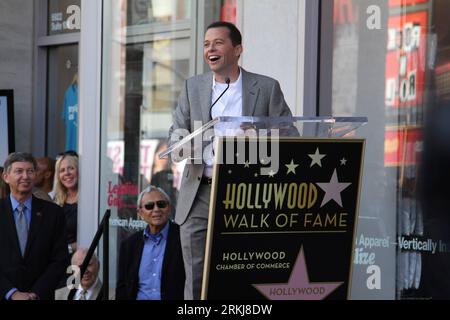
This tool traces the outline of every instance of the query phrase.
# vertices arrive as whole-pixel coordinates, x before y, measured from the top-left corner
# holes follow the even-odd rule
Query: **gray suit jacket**
[[[248,72],[241,68],[242,74],[242,116],[292,116],[290,109],[286,103],[278,81],[269,77]],[[169,131],[169,138],[174,130],[179,129],[186,129],[191,132],[195,129],[194,125],[194,121],[200,121],[204,124],[211,120],[210,115],[210,110],[212,95],[213,73],[211,72],[192,77],[187,80],[178,100],[178,104],[173,116],[173,124]],[[197,192],[204,169],[204,164],[187,164],[184,170],[178,199],[175,219],[176,223],[180,225],[184,223],[188,216]]]

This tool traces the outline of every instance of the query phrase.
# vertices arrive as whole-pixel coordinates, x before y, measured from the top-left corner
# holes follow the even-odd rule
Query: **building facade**
[[[244,52],[240,63],[245,69],[279,79],[292,113],[299,116],[368,116],[368,124],[357,132],[357,136],[366,138],[365,159],[354,257],[351,299],[399,299],[432,297],[426,274],[435,270],[428,257],[447,254],[445,240],[431,237],[427,229],[427,219],[417,198],[419,167],[423,144],[422,128],[428,110],[450,102],[450,34],[446,19],[450,11],[450,3],[444,0],[154,0],[48,0],[30,1],[4,0],[1,4],[0,35],[4,38],[0,45],[0,89],[14,89],[15,105],[16,149],[54,157],[59,152],[76,147],[80,157],[80,191],[78,221],[78,238],[81,246],[88,246],[105,211],[112,210],[110,229],[110,286],[115,287],[116,261],[120,241],[143,227],[136,215],[136,199],[140,191],[150,183],[162,185],[176,202],[182,166],[174,166],[157,158],[158,153],[168,147],[165,143],[179,92],[188,77],[207,71],[202,52],[204,30],[208,24],[218,19],[236,23],[243,35]],[[66,96],[74,89],[76,101],[70,103]],[[68,138],[73,124],[75,119],[76,137]]]

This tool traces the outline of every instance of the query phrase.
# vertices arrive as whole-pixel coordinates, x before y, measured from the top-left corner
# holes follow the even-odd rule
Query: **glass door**
[[[421,178],[420,171],[424,145],[423,132],[424,121],[434,110],[449,104],[450,36],[447,18],[450,12],[450,2],[443,0],[399,0],[379,1],[357,0],[334,0],[332,10],[333,21],[322,22],[323,31],[332,24],[332,85],[320,94],[331,94],[331,115],[368,116],[369,124],[359,132],[367,137],[364,177],[360,206],[360,214],[355,251],[352,297],[356,299],[426,299],[435,297],[448,299],[450,295],[450,283],[444,280],[448,278],[448,236],[447,209],[445,215],[438,216],[438,212],[421,203],[419,186],[422,179],[432,182],[431,173],[425,172]],[[425,188],[433,191],[437,181],[426,184]],[[322,31],[322,38],[331,33]],[[444,172],[446,168],[433,168]]]
[[[142,230],[146,224],[137,215],[137,197],[141,190],[151,183],[162,188],[170,195],[172,202],[176,203],[177,189],[177,171],[169,165],[167,161],[158,159],[157,154],[166,147],[165,143],[172,120],[172,113],[176,107],[177,99],[185,80],[194,72],[191,68],[195,56],[191,56],[191,48],[194,37],[191,27],[191,1],[126,1],[105,3],[104,17],[103,86],[102,117],[102,153],[100,194],[101,212],[111,208],[110,253],[110,269],[111,287],[115,288],[116,276],[116,263],[121,242],[132,234]]]

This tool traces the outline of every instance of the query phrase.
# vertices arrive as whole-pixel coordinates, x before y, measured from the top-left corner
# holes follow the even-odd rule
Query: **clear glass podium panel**
[[[223,136],[273,136],[284,137],[327,138],[334,138],[352,136],[356,130],[368,122],[367,117],[254,117],[244,116],[242,117],[218,117],[213,119],[204,125],[196,129],[191,133],[174,143],[172,141],[170,147],[164,152],[160,154],[160,158],[166,157],[175,150],[182,148],[185,144],[190,143],[195,139],[209,140],[212,141],[214,137]]]

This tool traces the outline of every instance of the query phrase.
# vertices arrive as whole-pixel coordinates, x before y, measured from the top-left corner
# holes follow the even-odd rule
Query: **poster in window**
[[[404,15],[390,17],[388,23],[388,34],[386,64],[386,83],[385,102],[388,107],[396,108],[421,106],[424,98],[426,59],[426,39],[428,15],[427,11],[413,13]]]
[[[394,7],[402,7],[418,5],[419,4],[429,2],[429,0],[389,0],[389,5],[391,8]]]

